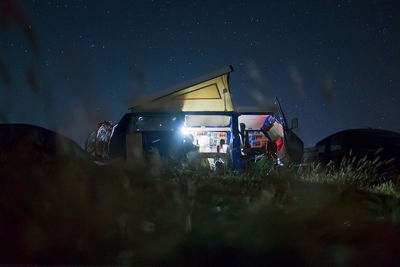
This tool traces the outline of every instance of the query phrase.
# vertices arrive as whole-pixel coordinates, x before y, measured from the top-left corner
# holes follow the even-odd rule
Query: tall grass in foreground
[[[332,266],[362,265],[365,261],[377,265],[384,262],[395,264],[400,250],[398,246],[400,242],[400,201],[395,197],[358,190],[365,185],[360,174],[354,181],[350,176],[356,173],[352,168],[344,168],[341,174],[335,174],[332,169],[319,167],[304,169],[294,172],[288,168],[275,166],[270,169],[249,169],[239,172],[224,170],[213,172],[193,166],[186,168],[167,166],[161,162],[139,163],[129,166],[115,161],[107,166],[98,166],[76,162],[49,163],[52,158],[32,163],[29,157],[25,161],[13,160],[0,168],[2,194],[0,194],[1,241],[0,262],[82,264],[169,265],[203,266],[208,265],[287,265]]]

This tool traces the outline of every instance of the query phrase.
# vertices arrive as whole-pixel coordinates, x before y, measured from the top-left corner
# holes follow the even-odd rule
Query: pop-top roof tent
[[[174,86],[164,91],[164,93],[144,101],[135,104],[129,108],[131,112],[227,112],[250,113],[261,113],[270,112],[275,113],[278,111],[276,105],[271,102],[267,102],[261,107],[257,105],[247,106],[238,106],[234,107],[231,98],[231,91],[229,87],[229,75],[233,70],[233,66],[228,66],[179,85]]]
[[[146,101],[130,108],[131,111],[136,112],[177,112],[181,111],[185,112],[196,111],[232,111],[234,110],[231,99],[229,85],[229,75],[234,69],[230,66],[224,68],[180,85],[175,86],[169,89],[169,93],[163,95],[152,100]]]

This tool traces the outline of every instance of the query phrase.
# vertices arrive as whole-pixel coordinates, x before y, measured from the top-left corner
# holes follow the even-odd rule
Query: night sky
[[[271,102],[275,96],[279,98],[288,118],[299,117],[299,128],[296,132],[308,147],[330,134],[344,129],[369,127],[400,131],[400,1],[394,1],[151,1],[106,1],[0,0],[0,121],[36,124],[58,131],[82,144],[88,132],[94,129],[98,121],[106,119],[117,123],[134,100],[156,93],[174,85],[232,64],[234,71],[230,77],[230,87],[234,105],[248,106]]]

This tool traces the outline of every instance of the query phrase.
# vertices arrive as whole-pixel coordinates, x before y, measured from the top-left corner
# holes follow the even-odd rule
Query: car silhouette
[[[341,131],[331,135],[318,142],[312,149],[307,149],[306,155],[305,157],[308,162],[313,161],[317,161],[327,165],[331,161],[335,163],[338,167],[344,157],[349,158],[351,152],[351,156],[356,157],[360,159],[366,156],[370,160],[375,160],[378,156],[380,161],[387,161],[392,160],[390,166],[386,166],[386,168],[390,168],[392,175],[398,175],[400,168],[400,133],[386,130],[367,128],[369,129],[353,129]]]
[[[72,140],[60,134],[42,127],[26,124],[0,124],[0,165],[24,163],[33,164],[56,164],[68,161],[83,162],[89,162],[89,158],[83,149],[76,143]]]

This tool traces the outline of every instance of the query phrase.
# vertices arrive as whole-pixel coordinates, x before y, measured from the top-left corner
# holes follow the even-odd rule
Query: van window
[[[179,128],[179,124],[178,119],[174,116],[137,116],[136,121],[134,121],[136,131],[172,131],[178,128]]]

